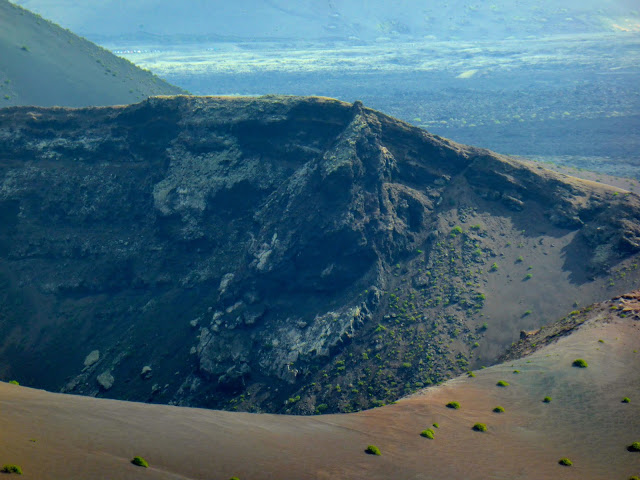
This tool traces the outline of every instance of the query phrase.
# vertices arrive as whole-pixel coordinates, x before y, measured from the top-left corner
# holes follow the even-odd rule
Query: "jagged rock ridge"
[[[0,110],[0,211],[6,227],[0,233],[1,375],[50,389],[120,398],[202,406],[306,413],[356,409],[375,405],[495,359],[519,334],[565,313],[575,301],[584,304],[627,290],[639,278],[635,261],[640,249],[640,203],[634,194],[536,169],[485,150],[456,144],[366,108],[328,98],[271,97],[253,98],[159,97],[127,107],[73,109],[21,107]]]

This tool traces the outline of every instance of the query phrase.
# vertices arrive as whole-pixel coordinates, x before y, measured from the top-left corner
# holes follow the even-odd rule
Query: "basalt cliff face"
[[[0,109],[0,376],[33,386],[90,395],[197,406],[294,413],[349,411],[378,405],[476,366],[491,364],[523,331],[549,323],[576,307],[633,289],[640,277],[636,263],[640,248],[640,202],[637,195],[534,168],[485,150],[456,144],[362,106],[323,98],[276,97],[230,98],[177,96],[153,98],[132,106],[77,109],[18,107]]]

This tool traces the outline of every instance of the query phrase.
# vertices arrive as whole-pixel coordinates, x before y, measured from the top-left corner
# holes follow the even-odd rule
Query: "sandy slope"
[[[356,414],[297,417],[235,413],[132,403],[56,394],[0,383],[0,464],[14,463],[23,467],[23,478],[44,479],[179,479],[227,479],[235,474],[242,479],[383,478],[425,479],[624,479],[640,474],[640,454],[630,453],[624,447],[640,438],[640,321],[635,315],[623,318],[613,315],[608,324],[602,320],[602,308],[578,330],[526,358],[478,371],[475,378],[460,377],[389,406]],[[419,437],[419,432],[434,422],[440,423],[434,441]],[[128,462],[136,454],[144,457],[152,464],[150,469],[137,468]],[[384,455],[377,457],[363,453],[368,443],[379,446]],[[585,370],[570,366],[572,361],[580,356],[590,364]],[[490,429],[485,434],[471,431],[476,421],[486,423]],[[561,467],[556,461],[565,455],[575,463],[572,467]],[[460,401],[462,408],[455,411],[444,406],[450,400]],[[498,415],[491,410],[501,404],[507,411]],[[502,378],[511,384],[504,389],[495,385]],[[548,394],[554,400],[547,405],[541,401]],[[629,404],[620,403],[624,395],[632,398]]]

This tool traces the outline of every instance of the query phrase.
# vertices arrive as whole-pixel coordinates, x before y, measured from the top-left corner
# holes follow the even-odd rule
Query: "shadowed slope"
[[[17,107],[0,110],[0,210],[9,228],[0,231],[0,358],[0,379],[18,378],[25,385],[128,400],[283,413],[347,412],[379,405],[495,360],[525,330],[531,330],[575,308],[634,288],[640,276],[640,200],[634,194],[529,166],[498,154],[443,139],[363,106],[325,98],[272,96],[256,98],[184,97],[157,97],[133,106],[75,109]]]

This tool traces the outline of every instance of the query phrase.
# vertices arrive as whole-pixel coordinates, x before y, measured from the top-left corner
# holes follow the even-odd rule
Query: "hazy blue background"
[[[16,2],[98,43],[195,94],[269,94],[324,95],[348,101],[362,100],[365,104],[452,139],[511,154],[640,178],[640,3],[636,0],[445,1],[277,0],[203,1],[99,0],[88,2],[73,0],[21,0]]]

